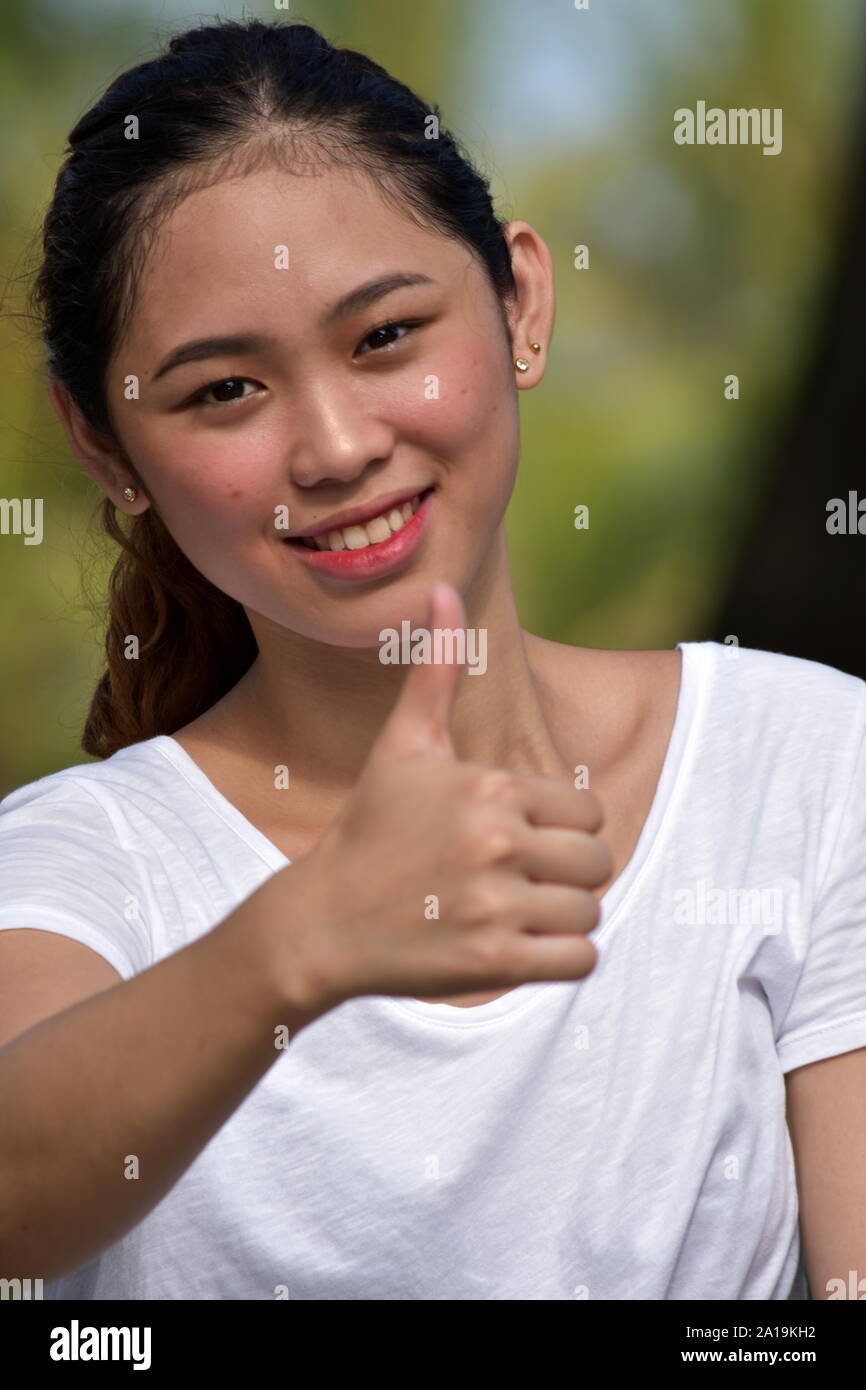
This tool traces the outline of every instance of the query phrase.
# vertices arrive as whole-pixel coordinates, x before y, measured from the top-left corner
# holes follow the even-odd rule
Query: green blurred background
[[[843,216],[862,77],[863,5],[857,0],[633,0],[578,11],[571,0],[306,0],[287,9],[228,0],[215,8],[134,0],[6,0],[0,21],[2,141],[0,145],[0,231],[5,288],[0,333],[0,497],[44,497],[44,541],[27,547],[20,536],[0,534],[0,793],[85,758],[78,743],[89,695],[101,668],[101,631],[82,595],[81,569],[99,595],[111,557],[87,536],[99,492],[73,461],[46,396],[38,331],[26,316],[26,295],[37,261],[40,223],[71,126],[118,72],[153,55],[171,34],[214,17],[306,18],[337,44],[363,49],[434,104],[489,177],[500,215],[532,221],[551,247],[557,278],[557,318],[547,374],[537,390],[522,393],[522,469],[507,520],[517,592],[524,626],[553,639],[601,647],[663,647],[716,635],[711,626],[737,561],[737,542],[761,498],[774,440],[808,358]],[[783,151],[771,158],[759,146],[685,147],[673,143],[673,112],[701,100],[720,107],[783,108]],[[740,400],[724,399],[726,374],[740,376]],[[589,530],[574,530],[574,507],[590,506]],[[574,247],[590,249],[590,268],[574,269]]]

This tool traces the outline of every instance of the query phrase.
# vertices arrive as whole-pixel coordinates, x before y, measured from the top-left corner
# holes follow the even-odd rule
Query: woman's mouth
[[[397,568],[413,554],[425,531],[434,486],[421,491],[417,496],[362,524],[349,525],[317,536],[289,539],[283,542],[309,567],[338,578],[355,579],[376,578]]]

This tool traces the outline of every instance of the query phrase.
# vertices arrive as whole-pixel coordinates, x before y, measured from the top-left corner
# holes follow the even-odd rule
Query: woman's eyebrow
[[[264,349],[274,343],[271,338],[260,335],[247,334],[243,335],[220,336],[203,339],[194,340],[180,346],[168,354],[150,380],[154,382],[175,368],[190,362],[198,361],[217,356],[233,354],[247,354]]]
[[[178,366],[220,355],[252,353],[273,346],[275,339],[255,334],[242,334],[193,340],[174,349],[167,355],[151,378],[153,383]],[[374,303],[399,288],[416,285],[438,283],[430,277],[421,273],[395,273],[370,280],[342,296],[325,314],[322,321],[326,327]]]
[[[378,277],[349,292],[336,302],[324,317],[324,324],[329,325],[377,301],[398,288],[422,284],[436,284],[437,282],[430,277],[421,273],[394,273],[389,275]]]

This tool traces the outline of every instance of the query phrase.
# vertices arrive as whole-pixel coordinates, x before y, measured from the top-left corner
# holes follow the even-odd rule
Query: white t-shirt
[[[655,798],[632,859],[603,898],[596,969],[580,982],[532,982],[474,1008],[371,995],[347,1001],[303,1029],[152,1213],[101,1257],[45,1288],[46,1297],[93,1299],[703,1300],[803,1298],[798,1208],[783,1072],[866,1044],[866,683],[824,665],[765,651],[686,641],[676,720]],[[0,928],[39,927],[84,941],[128,978],[204,933],[288,860],[221,795],[174,739],[160,735],[99,762],[71,767],[15,791],[0,804]]]

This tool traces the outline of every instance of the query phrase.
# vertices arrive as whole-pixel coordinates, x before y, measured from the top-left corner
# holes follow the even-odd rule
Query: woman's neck
[[[240,682],[207,713],[178,733],[191,750],[204,746],[252,769],[286,764],[296,785],[314,787],[330,800],[348,794],[397,698],[406,672],[402,665],[381,663],[378,649],[347,649],[316,642],[290,631],[270,626],[256,630],[260,654]],[[530,662],[526,643],[537,641],[520,628],[503,544],[503,562],[495,567],[490,581],[466,597],[467,625],[478,638],[468,649],[478,660],[476,674],[470,664],[461,674],[452,723],[452,742],[459,759],[535,774],[571,776],[569,760],[556,745],[551,726],[554,695],[538,665]]]

